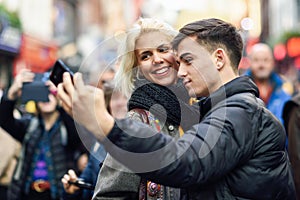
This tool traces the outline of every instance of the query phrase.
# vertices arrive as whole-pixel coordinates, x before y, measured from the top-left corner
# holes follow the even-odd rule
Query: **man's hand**
[[[68,169],[68,174],[65,174],[61,180],[63,184],[64,190],[65,188],[66,193],[70,194],[74,194],[76,191],[80,189],[80,188],[72,184],[69,184],[69,181],[74,182],[76,182],[78,178],[76,174],[73,169],[72,171],[71,168],[69,171]]]
[[[21,69],[20,71],[15,78],[13,83],[9,89],[8,92],[7,96],[9,100],[16,100],[21,95],[21,91],[24,82],[32,82],[34,78],[34,73],[27,69]]]
[[[63,82],[58,85],[57,92],[58,97],[62,102],[62,107],[79,123],[87,128],[91,132],[99,139],[103,139],[111,130],[114,124],[114,120],[112,116],[108,112],[105,105],[104,93],[101,89],[84,84],[81,73],[76,73],[73,78],[74,86],[69,73],[65,72],[63,76]]]

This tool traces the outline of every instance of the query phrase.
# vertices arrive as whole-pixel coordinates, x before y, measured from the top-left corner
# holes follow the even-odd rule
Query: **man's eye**
[[[191,64],[191,63],[193,59],[191,57],[187,57],[182,60],[187,64]]]

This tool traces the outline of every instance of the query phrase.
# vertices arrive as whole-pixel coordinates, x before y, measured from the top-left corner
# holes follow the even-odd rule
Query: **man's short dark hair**
[[[237,30],[234,26],[226,22],[219,19],[211,18],[209,19],[205,19],[190,23],[185,26],[179,30],[180,33],[175,37],[172,44],[174,49],[177,50],[179,45],[181,41],[187,37],[193,37],[195,36],[198,43],[211,53],[218,48],[223,48],[227,53],[231,62],[233,68],[236,72],[242,56],[243,42],[241,36]]]

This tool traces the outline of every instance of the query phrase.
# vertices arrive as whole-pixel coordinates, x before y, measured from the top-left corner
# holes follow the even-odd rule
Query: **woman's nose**
[[[159,64],[163,63],[163,59],[158,53],[154,53],[153,56],[153,64]]]

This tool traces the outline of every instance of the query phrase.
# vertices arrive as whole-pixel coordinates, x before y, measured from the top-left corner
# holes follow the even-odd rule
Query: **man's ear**
[[[226,60],[225,52],[222,48],[218,48],[218,49],[214,51],[213,56],[214,56],[215,64],[217,68],[219,71],[225,66]]]

